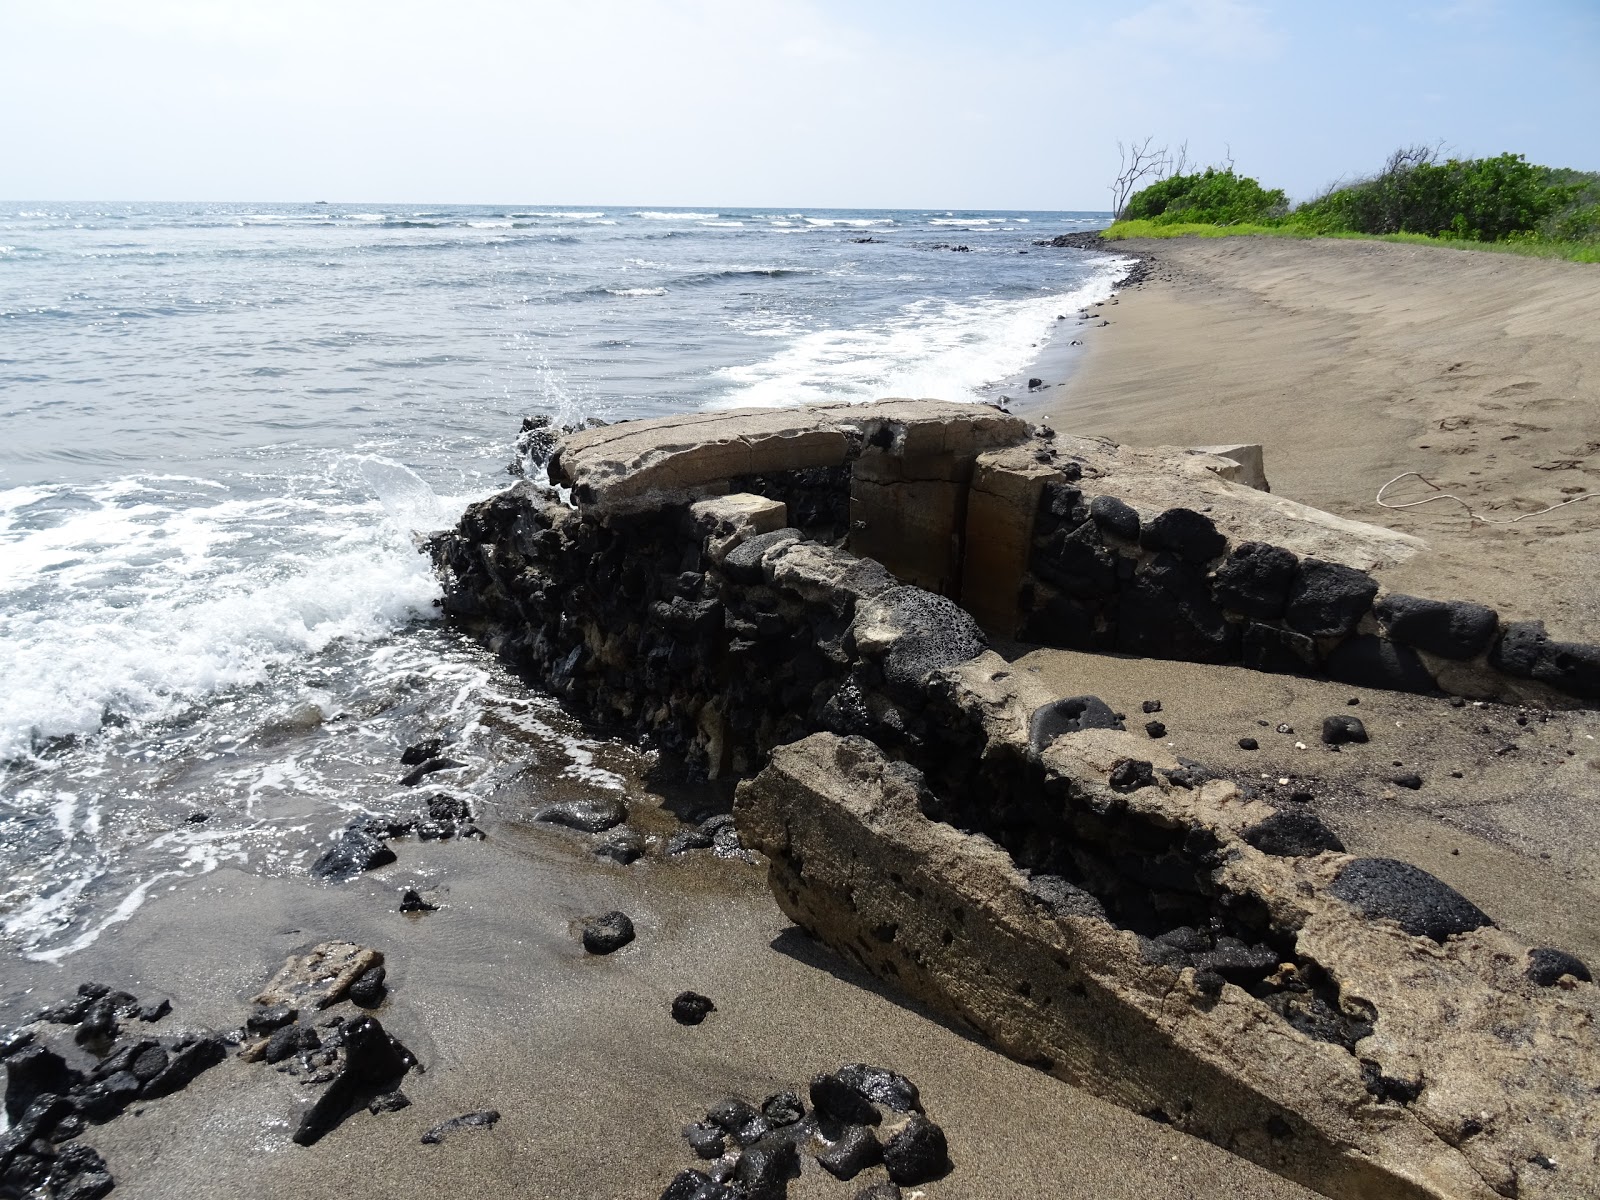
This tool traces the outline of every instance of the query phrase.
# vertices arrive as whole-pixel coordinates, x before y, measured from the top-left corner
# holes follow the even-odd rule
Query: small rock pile
[[[433,795],[416,815],[369,814],[358,818],[345,827],[330,846],[313,862],[309,872],[313,877],[334,882],[345,882],[366,871],[395,862],[397,857],[387,843],[392,839],[414,835],[421,841],[460,838],[483,838],[483,831],[473,822],[471,807],[466,799],[443,792]]]
[[[921,1185],[944,1177],[952,1170],[944,1131],[926,1116],[916,1087],[908,1078],[887,1069],[855,1063],[815,1077],[807,1088],[810,1112],[795,1090],[770,1095],[759,1108],[733,1096],[710,1108],[702,1121],[687,1126],[683,1132],[693,1152],[709,1165],[680,1172],[662,1193],[661,1200],[784,1200],[790,1180],[801,1175],[807,1158],[838,1181],[849,1181],[880,1167],[887,1176],[856,1193],[857,1200],[896,1200],[902,1186]]]
[[[167,1000],[143,1004],[134,996],[98,983],[83,983],[73,998],[42,1011],[20,1028],[0,1038],[6,1076],[4,1104],[10,1128],[0,1135],[0,1196],[47,1196],[55,1200],[95,1200],[113,1190],[114,1180],[101,1156],[78,1139],[90,1126],[110,1122],[136,1101],[151,1100],[175,1092],[226,1056],[226,1039],[210,1032],[151,1037],[123,1026],[130,1022],[153,1023],[164,1019],[172,1008]]]

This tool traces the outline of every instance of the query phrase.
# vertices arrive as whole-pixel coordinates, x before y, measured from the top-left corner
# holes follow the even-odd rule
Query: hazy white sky
[[[1443,140],[1460,155],[1521,151],[1534,161],[1600,169],[1600,0],[1346,0],[1132,0],[1118,4],[1052,0],[587,0],[0,0],[0,199],[265,200],[1105,209],[1118,140],[1150,133],[1212,160],[1230,146],[1239,169],[1304,198],[1335,178],[1371,169],[1398,143]]]

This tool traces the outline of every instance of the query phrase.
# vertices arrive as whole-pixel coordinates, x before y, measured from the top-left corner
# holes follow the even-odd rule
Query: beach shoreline
[[[1432,551],[1376,572],[1385,586],[1421,595],[1471,596],[1513,618],[1544,618],[1553,637],[1600,638],[1600,600],[1592,586],[1592,563],[1600,560],[1600,505],[1578,502],[1513,523],[1513,519],[1600,489],[1600,332],[1600,272],[1585,264],[1376,242],[1238,237],[1119,242],[1107,252],[1137,255],[1160,264],[1147,283],[1123,289],[1088,322],[1081,354],[1064,371],[1047,355],[1030,371],[1057,385],[1032,394],[1013,410],[1072,434],[1103,435],[1131,445],[1261,444],[1274,493],[1344,516],[1420,536]],[[1463,497],[1404,509],[1384,508],[1375,498],[1395,477],[1385,499],[1401,504],[1447,493]]]

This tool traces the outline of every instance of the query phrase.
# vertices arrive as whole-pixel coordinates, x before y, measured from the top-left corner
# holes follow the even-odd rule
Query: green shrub
[[[1535,231],[1568,206],[1585,187],[1580,183],[1552,183],[1552,171],[1529,163],[1521,155],[1508,153],[1487,159],[1438,161],[1427,147],[1415,147],[1394,153],[1382,173],[1332,192],[1297,209],[1292,220],[1316,232],[1409,233],[1466,240],[1499,241],[1513,234]]]
[[[1120,217],[1130,220],[1149,220],[1161,224],[1233,224],[1263,221],[1279,217],[1287,211],[1286,195],[1281,189],[1265,190],[1256,179],[1238,175],[1231,169],[1206,168],[1203,172],[1173,176],[1155,183],[1131,196]]]

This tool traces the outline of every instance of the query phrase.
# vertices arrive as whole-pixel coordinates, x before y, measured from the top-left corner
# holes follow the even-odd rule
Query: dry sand
[[[1510,618],[1542,618],[1558,638],[1600,642],[1600,502],[1581,502],[1510,525],[1511,518],[1600,488],[1600,267],[1498,254],[1368,242],[1238,237],[1117,243],[1117,251],[1152,256],[1153,278],[1080,321],[1071,313],[1033,373],[1053,387],[1018,400],[1013,409],[1077,434],[1103,434],[1135,446],[1261,442],[1273,492],[1346,516],[1381,524],[1425,538],[1434,551],[1378,573],[1386,586],[1416,594],[1487,602]],[[1475,524],[1461,505],[1445,500],[1400,512],[1374,503],[1379,487],[1408,470],[1461,497],[1492,523]],[[1396,485],[1386,498],[1398,503],[1438,493],[1413,478]]]

